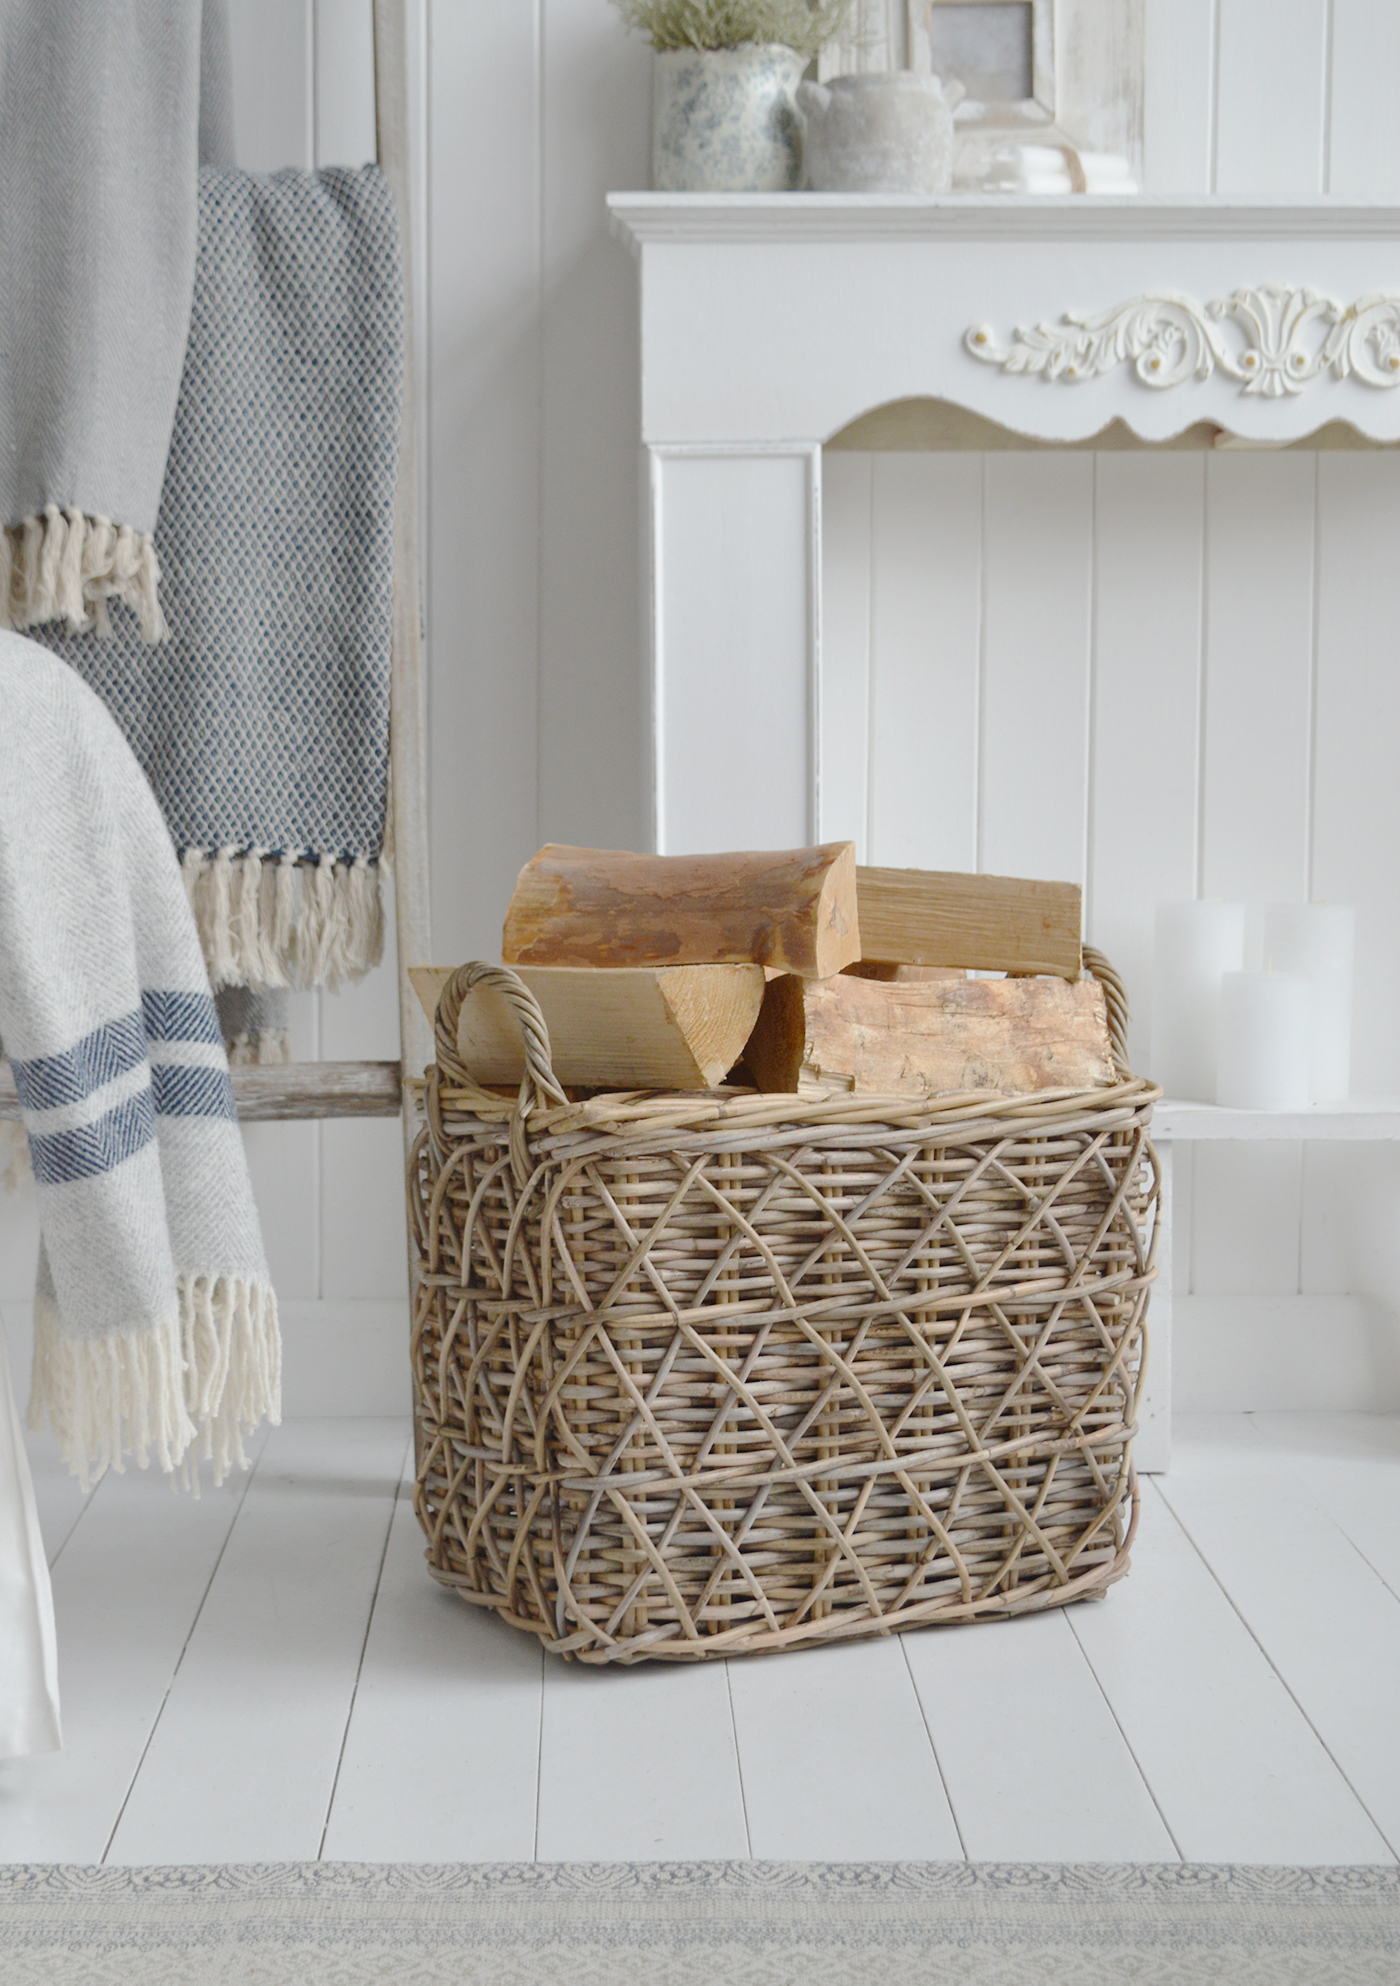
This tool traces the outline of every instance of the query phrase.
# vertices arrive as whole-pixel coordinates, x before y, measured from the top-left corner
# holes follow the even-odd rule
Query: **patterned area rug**
[[[1222,1980],[1237,1986],[1347,1985],[1400,1980],[1400,1868],[1250,1868],[1213,1865],[813,1864],[751,1863],[464,1865],[302,1864],[158,1868],[15,1866],[0,1870],[0,1976],[8,1986],[169,1986],[330,1982],[340,1986],[727,1986],[1069,1986],[1194,1986]]]

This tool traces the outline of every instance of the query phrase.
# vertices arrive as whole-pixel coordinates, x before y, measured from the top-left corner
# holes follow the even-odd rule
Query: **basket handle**
[[[1090,975],[1103,987],[1113,1059],[1119,1075],[1125,1079],[1132,1075],[1127,1057],[1127,1024],[1129,1012],[1126,990],[1120,977],[1103,953],[1086,943],[1082,947],[1083,963]]]
[[[460,1059],[457,1042],[458,1024],[463,1003],[474,988],[485,985],[503,995],[522,1034],[526,1063],[510,1128],[511,1167],[520,1186],[531,1171],[525,1141],[526,1121],[533,1110],[569,1101],[554,1074],[548,1029],[537,1000],[520,978],[509,968],[477,960],[457,968],[448,979],[439,998],[434,1025],[436,1056],[439,1066],[449,1068],[472,1088],[480,1087]]]

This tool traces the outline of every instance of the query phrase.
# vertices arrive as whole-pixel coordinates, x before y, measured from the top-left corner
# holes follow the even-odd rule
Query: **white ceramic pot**
[[[943,85],[939,78],[902,71],[836,77],[826,84],[802,83],[796,98],[805,119],[808,184],[815,191],[938,194],[948,191],[952,183],[954,128],[952,111],[964,93],[960,84]]]
[[[807,60],[785,44],[745,43],[718,50],[676,49],[655,52],[653,106],[653,186],[660,191],[785,191],[799,186],[803,163],[802,123],[794,97]]]

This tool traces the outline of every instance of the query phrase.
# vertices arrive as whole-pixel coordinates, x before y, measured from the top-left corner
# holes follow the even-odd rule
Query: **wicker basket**
[[[1155,1087],[1126,1075],[1108,1090],[820,1100],[739,1092],[565,1099],[550,1071],[547,1031],[532,996],[506,968],[463,966],[444,989],[409,1191],[419,1264],[413,1336],[418,1448],[417,1505],[433,1576],[564,1654],[595,1663],[722,1656],[1027,1612],[1096,1594],[1125,1572],[1137,1507],[1131,1453],[1156,1232],[1157,1167],[1148,1132]],[[529,1065],[518,1101],[479,1089],[456,1055],[460,1002],[483,981],[506,993],[522,1023]],[[1117,980],[1087,953],[1106,990],[1121,1065],[1123,1004]]]

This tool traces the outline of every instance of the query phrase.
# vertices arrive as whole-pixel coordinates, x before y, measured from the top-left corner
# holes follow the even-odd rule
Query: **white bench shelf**
[[[1400,1139],[1400,1098],[1354,1098],[1341,1102],[1314,1106],[1306,1110],[1273,1112],[1230,1109],[1200,1102],[1165,1099],[1154,1110],[1153,1134],[1156,1141],[1247,1140],[1316,1140],[1387,1141]]]
[[[1152,1133],[1161,1171],[1162,1223],[1157,1255],[1158,1279],[1152,1294],[1149,1316],[1151,1346],[1147,1381],[1141,1406],[1137,1461],[1143,1473],[1165,1473],[1170,1459],[1173,1284],[1172,1269],[1172,1156],[1175,1143],[1287,1141],[1383,1142],[1400,1140],[1400,1099],[1361,1097],[1296,1111],[1256,1111],[1232,1109],[1200,1102],[1166,1099],[1154,1110]]]

